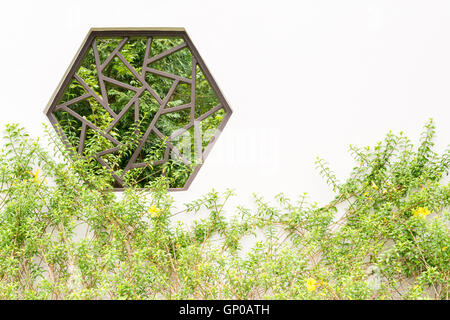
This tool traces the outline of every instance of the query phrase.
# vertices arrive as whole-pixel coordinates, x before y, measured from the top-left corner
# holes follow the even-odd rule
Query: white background
[[[239,195],[239,203],[248,204],[252,191],[271,197],[280,192],[295,195],[308,192],[313,200],[320,202],[331,200],[333,194],[315,169],[314,160],[317,155],[328,160],[340,179],[345,179],[355,164],[348,153],[349,144],[372,145],[383,138],[390,129],[397,133],[402,130],[416,142],[426,119],[433,117],[437,126],[437,149],[442,151],[449,142],[450,68],[450,1],[362,1],[280,1],[170,1],[166,0],[122,1],[2,1],[0,7],[0,126],[12,122],[20,122],[35,136],[42,134],[42,123],[48,123],[43,110],[90,27],[185,27],[223,92],[234,112],[222,135],[188,191],[173,194],[178,204],[191,200],[213,188],[221,191],[233,187]]]

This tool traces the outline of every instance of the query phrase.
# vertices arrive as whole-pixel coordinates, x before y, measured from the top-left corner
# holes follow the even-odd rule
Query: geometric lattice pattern
[[[67,146],[81,155],[91,154],[100,165],[111,170],[115,191],[125,188],[131,183],[143,188],[158,176],[164,175],[170,178],[170,190],[186,190],[192,182],[231,115],[232,111],[201,57],[184,29],[91,29],[44,112]]]

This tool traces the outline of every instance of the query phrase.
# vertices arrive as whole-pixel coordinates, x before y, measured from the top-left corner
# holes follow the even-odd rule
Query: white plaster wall
[[[245,205],[249,202],[253,191],[270,197],[282,191],[293,196],[307,191],[313,199],[321,203],[330,200],[333,194],[314,168],[315,156],[321,156],[330,161],[339,178],[344,179],[354,165],[347,151],[349,144],[372,145],[383,137],[388,130],[403,131],[416,142],[425,120],[432,116],[436,121],[438,136],[436,140],[438,150],[443,150],[450,140],[450,1],[366,1],[362,0],[348,1],[319,0],[309,1],[206,1],[169,0],[119,1],[114,0],[94,1],[2,1],[0,8],[0,126],[10,122],[20,122],[35,136],[42,134],[42,123],[49,123],[42,112],[90,27],[185,27],[235,112],[189,191],[173,193],[178,205],[191,200],[214,188],[220,191],[233,187],[240,196],[237,202]]]

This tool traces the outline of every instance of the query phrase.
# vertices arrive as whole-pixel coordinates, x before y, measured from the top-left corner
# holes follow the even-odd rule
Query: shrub
[[[174,212],[172,199],[167,190],[170,181],[163,177],[154,180],[148,190],[129,188],[120,196],[107,190],[113,187],[111,176],[88,157],[69,162],[68,152],[50,130],[48,134],[54,153],[47,150],[17,125],[7,125],[0,160],[0,299],[267,299],[448,299],[450,270],[449,205],[449,185],[443,182],[449,171],[449,149],[440,155],[433,151],[434,126],[431,120],[426,126],[418,150],[407,137],[390,133],[373,148],[349,147],[357,163],[346,182],[340,184],[324,160],[318,159],[317,167],[336,193],[335,199],[323,206],[310,202],[305,193],[294,201],[279,193],[272,204],[255,195],[255,209],[237,207],[233,217],[225,213],[227,200],[235,194],[229,190],[221,194],[213,190],[201,198],[186,204],[186,210]],[[206,217],[196,219],[190,227],[173,221],[175,215],[201,213],[206,213]],[[254,244],[248,244],[254,235]]]

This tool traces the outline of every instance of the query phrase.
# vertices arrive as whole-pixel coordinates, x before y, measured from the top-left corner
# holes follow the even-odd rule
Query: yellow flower
[[[148,209],[149,214],[150,212],[151,218],[153,218],[158,217],[160,213],[161,210],[154,205],[152,206]]]
[[[430,214],[431,213],[428,208],[420,207],[417,208],[417,209],[413,211],[413,214],[415,217],[424,218]]]
[[[307,280],[306,287],[308,291],[312,292],[316,290],[318,284],[316,280],[312,278],[308,278]]]
[[[449,247],[445,246],[442,248],[442,251],[448,250],[446,249]]]
[[[378,190],[378,186],[373,182],[375,181],[372,181],[372,185],[375,190]]]
[[[31,173],[31,174],[33,177],[33,182],[38,183],[39,183],[39,176],[38,178],[39,173],[39,169],[37,167],[36,171]]]

